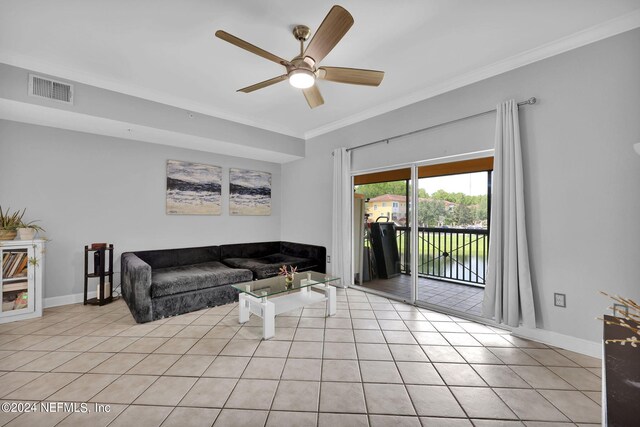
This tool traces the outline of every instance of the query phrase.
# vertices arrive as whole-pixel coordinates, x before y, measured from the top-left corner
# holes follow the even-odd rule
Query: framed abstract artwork
[[[230,168],[229,174],[230,182],[229,211],[231,216],[252,215],[271,215],[271,173],[244,169]]]
[[[173,160],[168,160],[166,167],[166,213],[170,215],[221,215],[221,198],[222,168],[217,166]]]

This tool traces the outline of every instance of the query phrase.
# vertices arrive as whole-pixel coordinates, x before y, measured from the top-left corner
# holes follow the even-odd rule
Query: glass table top
[[[277,276],[269,278],[256,280],[251,282],[244,282],[231,285],[239,291],[243,292],[258,298],[266,297],[277,294],[301,289],[312,285],[329,283],[337,281],[341,279],[328,274],[315,272],[302,272],[294,274],[293,283],[287,283],[284,276]]]

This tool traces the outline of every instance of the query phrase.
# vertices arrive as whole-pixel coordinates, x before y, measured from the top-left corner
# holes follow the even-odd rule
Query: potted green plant
[[[23,223],[22,219],[26,210],[11,212],[8,208],[5,212],[0,205],[0,240],[13,240],[17,234],[17,230]]]
[[[18,240],[33,240],[38,231],[45,231],[43,228],[36,224],[37,221],[26,222],[23,220],[26,210],[26,208],[20,211],[11,212],[9,207],[5,212],[0,205],[0,240],[14,240],[17,235]]]

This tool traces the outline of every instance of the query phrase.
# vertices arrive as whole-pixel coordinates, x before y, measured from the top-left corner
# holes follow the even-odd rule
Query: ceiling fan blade
[[[249,93],[272,85],[280,82],[287,79],[287,75],[285,74],[262,82],[237,90],[237,92]]]
[[[308,89],[303,89],[303,93],[309,105],[312,109],[325,103],[318,88],[315,84]]]
[[[350,68],[334,67],[320,67],[318,70],[318,78],[325,80],[341,83],[361,85],[372,86],[379,86],[385,76],[383,71]]]
[[[289,61],[288,61],[262,49],[258,47],[232,35],[222,30],[217,30],[215,36],[234,45],[257,55],[274,62],[283,65],[289,64]]]
[[[331,9],[319,27],[311,41],[309,43],[304,53],[304,57],[311,57],[317,65],[337,44],[347,32],[354,23],[353,18],[349,12],[340,6],[334,5]]]

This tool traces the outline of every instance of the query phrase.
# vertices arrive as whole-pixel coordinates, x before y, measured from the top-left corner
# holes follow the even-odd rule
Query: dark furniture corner
[[[95,249],[85,246],[84,251],[84,295],[83,304],[99,305],[100,306],[107,304],[113,301],[113,252],[114,248],[112,244]],[[89,279],[94,278],[100,279],[96,297],[88,300],[88,293]],[[88,263],[89,254],[93,254],[98,256],[100,261],[98,265],[94,264],[94,272],[90,273],[88,269]],[[108,281],[109,296],[105,298],[105,283],[107,277]],[[107,263],[107,255],[108,257],[108,266],[104,265]],[[96,258],[93,259],[95,263]]]
[[[326,272],[326,251],[324,247],[288,242],[265,242],[253,244],[221,245],[221,258],[223,263],[234,268],[244,268],[252,271],[254,279],[263,279],[277,275],[280,267],[284,265],[297,267],[299,272],[308,271]]]
[[[606,420],[602,424],[612,427],[620,427],[638,425],[638,417],[640,413],[638,406],[640,399],[640,360],[640,348],[611,342],[603,344],[604,348],[604,373],[605,380],[604,397]],[[630,334],[629,330],[614,324],[616,320],[614,316],[604,315],[603,340],[622,339],[627,339]],[[626,323],[640,328],[640,324],[633,325],[630,321]]]

